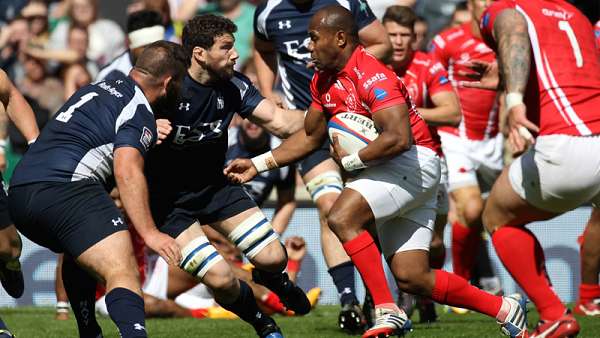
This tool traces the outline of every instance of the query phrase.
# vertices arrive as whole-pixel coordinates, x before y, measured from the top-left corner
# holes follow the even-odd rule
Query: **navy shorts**
[[[301,176],[305,176],[308,172],[321,163],[327,160],[327,159],[331,159],[330,150],[330,143],[327,138],[324,143],[321,146],[321,147],[314,151],[305,158],[299,161],[297,165],[299,172]]]
[[[8,200],[2,175],[0,172],[0,230],[6,229],[8,227],[13,224],[12,220],[11,220],[8,208]]]
[[[173,194],[169,194],[164,191],[157,190],[156,194],[151,193],[150,202],[155,221],[160,231],[175,238],[196,221],[204,225],[224,220],[257,206],[241,185],[236,185],[224,180],[212,185],[207,185],[201,189]]]
[[[85,180],[73,182],[42,182],[17,186],[10,188],[8,202],[10,213],[18,230],[32,241],[57,253],[65,252],[76,258],[92,246],[114,233],[128,229],[123,216],[103,186],[97,182]]]

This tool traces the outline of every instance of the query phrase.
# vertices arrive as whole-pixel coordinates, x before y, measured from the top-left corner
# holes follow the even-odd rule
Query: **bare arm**
[[[381,131],[379,136],[365,147],[359,151],[359,156],[363,163],[368,164],[394,157],[407,150],[412,146],[413,140],[408,112],[406,104],[396,105],[378,111],[373,114],[373,119],[376,125]]]
[[[423,118],[429,125],[438,126],[458,126],[460,123],[462,118],[460,109],[460,105],[458,97],[454,91],[442,91],[444,92],[439,92],[431,97],[435,108],[417,108]]]
[[[392,46],[385,29],[379,20],[376,20],[371,23],[359,31],[359,39],[362,45],[372,54],[380,60],[384,62],[388,61],[392,54]]]
[[[498,15],[494,24],[493,34],[498,46],[498,60],[500,72],[507,93],[524,93],[527,85],[530,71],[531,59],[531,48],[528,31],[527,23],[522,15],[515,10],[511,9],[505,9]]]
[[[254,37],[254,62],[256,69],[258,84],[259,89],[263,96],[270,98],[274,96],[273,89],[275,82],[277,71],[277,55],[273,43],[268,41],[263,40],[257,37]]]
[[[26,139],[28,142],[36,139],[39,135],[39,131],[33,111],[25,99],[12,83],[4,71],[0,70],[0,100],[5,109],[9,119],[13,122]],[[6,136],[6,122],[4,125],[0,126],[4,137]]]
[[[282,109],[269,99],[263,99],[248,118],[251,121],[262,126],[272,134],[280,138],[286,138],[300,129],[304,126],[304,115],[302,111],[298,110],[290,110]]]
[[[170,264],[178,264],[181,259],[181,252],[174,239],[167,235],[159,232],[150,212],[148,187],[144,173],[144,159],[138,150],[132,147],[119,147],[114,152],[114,170],[117,187],[126,213],[136,230],[144,240],[149,247],[158,253]]]
[[[286,230],[296,208],[295,191],[295,184],[290,187],[283,188],[277,187],[277,203],[274,215],[273,214],[272,221],[273,228],[278,234],[282,234]]]

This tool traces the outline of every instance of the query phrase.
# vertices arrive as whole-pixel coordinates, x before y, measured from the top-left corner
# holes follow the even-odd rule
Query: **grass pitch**
[[[242,337],[255,338],[254,332],[248,325],[239,320],[187,319],[153,319],[147,320],[146,325],[150,337],[157,338],[220,337],[233,338]],[[24,307],[22,308],[6,308],[0,309],[0,316],[18,338],[62,338],[77,337],[76,323],[71,313],[71,319],[67,321],[54,321],[54,308],[44,308]],[[439,318],[437,323],[429,325],[421,324],[415,324],[413,332],[409,333],[406,337],[501,337],[499,326],[495,324],[495,320],[482,315],[470,313],[465,315],[447,314],[439,306],[438,310]],[[319,306],[315,311],[304,317],[285,317],[277,316],[276,320],[287,338],[313,337],[326,338],[345,338],[354,337],[343,333],[337,329],[338,306]],[[600,337],[600,318],[578,317],[582,330],[578,337]],[[101,318],[100,322],[105,338],[118,338],[119,335],[113,323],[108,318]],[[530,329],[537,321],[538,317],[536,312],[532,310],[529,314]],[[418,323],[418,314],[411,319]]]

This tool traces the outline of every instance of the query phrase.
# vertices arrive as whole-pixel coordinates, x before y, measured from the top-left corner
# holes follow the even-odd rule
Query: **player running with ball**
[[[347,184],[329,214],[328,223],[342,242],[346,251],[359,271],[374,300],[377,317],[375,326],[366,332],[363,337],[379,337],[400,333],[410,326],[406,314],[395,305],[385,279],[378,249],[368,230],[375,223],[384,254],[400,287],[404,291],[432,298],[436,302],[472,309],[497,318],[506,333],[516,338],[526,332],[526,316],[523,303],[514,298],[493,296],[470,285],[466,280],[446,271],[429,269],[428,252],[435,215],[436,196],[440,175],[439,143],[434,141],[426,124],[416,112],[405,87],[392,71],[369,54],[358,43],[357,30],[351,13],[340,6],[327,6],[314,14],[309,26],[311,56],[319,70],[313,78],[311,85],[312,102],[305,120],[305,129],[294,134],[279,147],[252,160],[240,159],[233,161],[224,171],[233,182],[246,182],[261,172],[293,163],[319,147],[327,136],[327,121],[331,116],[348,111],[372,118],[380,133],[378,137],[357,153],[347,154],[340,148],[337,139],[333,140],[334,156],[346,171],[362,170],[354,181]]]

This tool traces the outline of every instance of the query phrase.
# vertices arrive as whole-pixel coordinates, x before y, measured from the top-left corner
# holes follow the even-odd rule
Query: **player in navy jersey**
[[[171,122],[172,130],[168,138],[150,154],[146,168],[149,181],[151,208],[157,223],[162,225],[160,230],[176,239],[182,248],[183,261],[180,267],[209,287],[218,303],[252,325],[260,337],[281,337],[280,331],[272,319],[258,309],[251,290],[246,283],[235,278],[231,268],[211,245],[202,231],[200,224],[206,224],[228,237],[256,267],[253,271],[254,281],[274,291],[288,308],[298,314],[305,314],[310,311],[310,304],[303,291],[292,283],[284,271],[287,261],[286,253],[271,225],[242,186],[229,183],[223,174],[228,141],[227,129],[235,113],[263,126],[268,131],[282,138],[303,127],[302,111],[285,111],[260,95],[258,91],[244,75],[233,70],[238,55],[234,47],[233,33],[238,29],[228,18],[212,15],[202,15],[191,19],[184,28],[182,39],[192,63],[184,80],[181,95],[172,110]]]
[[[308,46],[310,39],[308,35],[308,25],[311,17],[320,9],[328,5],[337,4],[342,5],[352,13],[357,25],[360,42],[374,55],[381,59],[385,59],[391,55],[391,46],[385,30],[364,0],[270,0],[264,2],[256,8],[254,24],[255,38],[255,51],[254,56],[261,93],[267,97],[274,98],[273,89],[277,73],[281,77],[285,102],[289,107],[306,110],[311,102],[309,87],[313,72]],[[342,306],[338,324],[348,331],[360,331],[364,325],[364,318],[360,310],[355,293],[354,278],[354,268],[339,240],[327,225],[326,219],[330,209],[342,190],[343,186],[339,168],[329,156],[329,146],[327,141],[321,149],[316,150],[313,154],[299,163],[298,169],[314,202],[319,210],[321,230],[321,242],[323,254],[331,276],[339,293]]]
[[[108,190],[116,184],[130,220],[147,245],[171,264],[178,264],[181,259],[179,247],[173,239],[157,230],[150,213],[147,198],[147,187],[143,171],[145,155],[158,139],[154,111],[177,97],[180,85],[188,60],[181,46],[160,40],[147,47],[128,76],[118,74],[109,80],[86,86],[76,92],[57,113],[23,157],[14,172],[9,193],[9,209],[19,231],[33,241],[56,252],[64,252],[63,277],[65,287],[76,317],[81,338],[102,336],[100,327],[93,316],[96,281],[87,271],[92,271],[106,283],[108,309],[120,332],[121,338],[147,337],[144,325],[144,308],[137,269],[130,238],[123,216],[109,196]]]
[[[18,299],[23,293],[24,289],[24,280],[19,259],[21,252],[21,239],[10,217],[7,202],[7,196],[4,189],[2,175],[0,174],[0,214],[0,281],[6,292],[11,296]],[[12,83],[5,72],[0,69],[0,114],[6,114],[11,121],[13,121],[29,143],[34,142],[39,133],[34,114],[31,108]],[[0,336],[13,337],[8,329],[0,318]],[[0,156],[4,156],[3,152],[6,140],[0,139]],[[5,125],[3,125],[1,133],[5,133]]]

